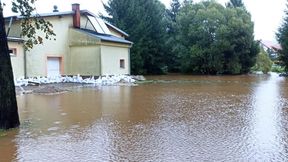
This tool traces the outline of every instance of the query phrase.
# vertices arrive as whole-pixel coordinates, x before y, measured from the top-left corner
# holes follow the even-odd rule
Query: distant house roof
[[[270,41],[265,41],[261,40],[260,43],[267,48],[274,50],[281,50],[282,48],[280,44]]]
[[[104,41],[111,42],[121,43],[125,44],[132,45],[133,43],[127,40],[111,35],[106,34],[98,33],[94,31],[86,29],[75,29],[78,30],[82,32],[90,35],[96,38],[100,39]]]

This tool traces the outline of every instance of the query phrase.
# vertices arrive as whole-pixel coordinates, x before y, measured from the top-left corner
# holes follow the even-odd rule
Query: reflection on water
[[[105,93],[101,94],[101,105],[102,115],[105,116],[113,115],[114,116],[119,116],[127,118],[128,115],[129,117],[130,105],[130,97],[131,99],[130,93],[130,89],[128,88],[123,88],[114,86],[106,89],[105,88]]]
[[[155,76],[147,78],[161,81],[130,87],[114,86],[78,89],[73,92],[51,96],[35,95],[18,96],[18,101],[22,124],[20,129],[10,132],[6,137],[0,137],[0,161],[106,161],[286,161],[288,147],[288,84],[285,79],[274,76],[255,77],[251,76]]]
[[[281,140],[282,133],[281,120],[281,116],[280,116],[283,106],[282,108],[283,103],[281,101],[280,91],[280,87],[279,87],[281,79],[276,76],[271,76],[271,79],[268,80],[259,85],[255,90],[254,99],[254,104],[252,125],[252,137],[255,141],[250,143],[255,143],[254,148],[258,151],[253,156],[258,159],[262,161],[263,160],[278,160],[285,161],[285,157],[281,157],[281,153],[284,151],[283,145],[285,144]]]

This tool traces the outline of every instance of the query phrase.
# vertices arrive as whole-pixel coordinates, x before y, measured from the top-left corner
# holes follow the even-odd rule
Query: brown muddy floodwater
[[[288,161],[288,79],[271,76],[161,76],[146,77],[157,81],[137,86],[111,86],[80,88],[67,93],[55,95],[38,95],[34,94],[18,96],[19,110],[22,124],[19,129],[10,131],[0,138],[0,161],[48,162],[113,161],[196,161]]]

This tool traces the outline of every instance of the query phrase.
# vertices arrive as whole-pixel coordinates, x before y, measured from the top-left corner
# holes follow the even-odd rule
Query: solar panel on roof
[[[110,30],[108,28],[104,22],[101,18],[96,17],[97,22],[101,25],[100,26],[105,33],[106,34],[111,34]]]
[[[95,30],[99,33],[104,33],[104,32],[97,21],[96,21],[95,17],[89,16],[88,17],[89,21],[91,22]]]
[[[93,17],[94,16],[88,16],[89,21],[91,22],[94,28],[98,33],[107,34],[111,34],[111,33],[104,22],[103,21],[102,19]]]

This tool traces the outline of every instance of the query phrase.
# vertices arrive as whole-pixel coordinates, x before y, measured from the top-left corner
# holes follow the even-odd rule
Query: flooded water
[[[37,162],[56,161],[66,162],[91,161],[188,161],[288,161],[288,79],[272,76],[155,76],[147,78],[155,81],[137,86],[113,86],[76,89],[71,92],[51,96],[39,95],[24,95],[18,97],[20,116],[22,124],[20,129],[7,132],[6,136],[0,137],[0,162],[11,161]]]

